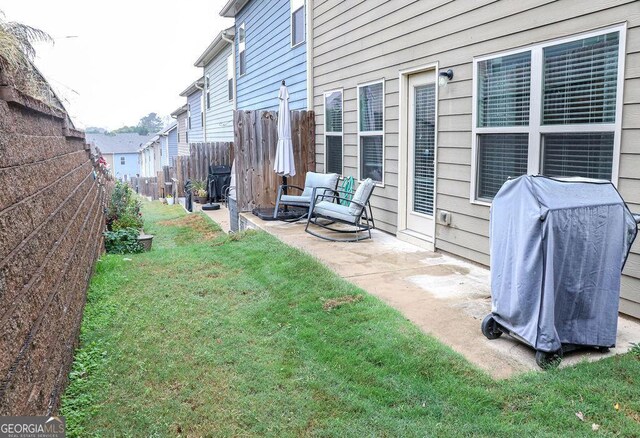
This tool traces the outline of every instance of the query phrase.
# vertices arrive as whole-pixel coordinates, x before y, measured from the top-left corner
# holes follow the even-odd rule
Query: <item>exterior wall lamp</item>
[[[447,69],[449,70],[439,72],[438,81],[439,86],[446,86],[451,79],[453,78],[454,74],[452,69]]]

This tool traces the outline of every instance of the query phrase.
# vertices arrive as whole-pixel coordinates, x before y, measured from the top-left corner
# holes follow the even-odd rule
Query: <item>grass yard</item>
[[[263,233],[249,233],[227,238],[208,218],[197,214],[186,216],[180,206],[144,203],[146,230],[156,235],[151,253],[127,256],[104,255],[92,281],[69,386],[63,398],[61,413],[66,417],[69,436],[279,436],[591,436],[640,436],[640,351],[557,371],[529,373],[507,381],[494,381],[456,353],[420,331],[396,311],[333,274],[310,257]]]

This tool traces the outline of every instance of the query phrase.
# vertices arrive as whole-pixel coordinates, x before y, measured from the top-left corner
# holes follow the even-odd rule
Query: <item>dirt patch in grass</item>
[[[625,410],[624,412],[627,417],[628,418],[634,421],[639,424],[640,424],[640,414],[636,412],[629,410]]]
[[[220,246],[231,243],[235,242],[239,242],[245,238],[256,235],[258,231],[250,229],[247,229],[232,233],[224,236],[224,238],[219,240],[212,245],[216,246]]]
[[[363,295],[348,295],[340,297],[326,300],[323,305],[323,309],[326,311],[330,311],[347,304],[357,303],[363,299]]]
[[[219,235],[218,231],[213,228],[211,223],[204,217],[198,214],[191,214],[179,218],[158,222],[159,225],[166,226],[184,228],[189,228],[196,232],[201,236],[203,240],[212,240]]]

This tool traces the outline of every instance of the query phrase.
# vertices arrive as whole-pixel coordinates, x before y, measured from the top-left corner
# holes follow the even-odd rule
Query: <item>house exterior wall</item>
[[[190,106],[191,122],[191,127],[188,131],[188,142],[193,143],[204,142],[204,134],[201,115],[201,99],[202,93],[199,89],[197,92],[193,93],[187,97],[187,102]]]
[[[473,58],[523,47],[539,42],[575,35],[622,23],[627,23],[625,68],[623,90],[622,128],[618,189],[633,211],[640,212],[640,12],[637,2],[595,0],[588,2],[565,0],[555,2],[538,0],[453,2],[444,0],[433,2],[388,2],[381,0],[357,1],[316,0],[313,11],[314,109],[316,113],[316,134],[317,166],[320,171],[324,168],[324,117],[323,92],[340,88],[344,90],[344,174],[357,177],[357,114],[356,85],[384,78],[385,186],[376,188],[372,200],[377,226],[386,231],[396,234],[398,223],[399,116],[400,71],[437,63],[440,70],[454,69],[454,77],[447,87],[439,87],[437,130],[438,138],[436,212],[444,210],[452,213],[450,227],[437,222],[435,236],[435,248],[484,264],[489,265],[489,207],[471,203]],[[640,238],[634,245],[623,274],[620,308],[622,312],[640,318]]]
[[[154,176],[154,153],[153,148],[154,147],[150,146],[145,150],[146,156],[146,177],[150,177]]]
[[[286,81],[290,96],[290,110],[307,109],[306,84],[306,41],[291,48],[290,0],[250,0],[235,17],[235,27],[237,98],[237,110],[278,110],[278,92],[282,80]],[[239,30],[242,23],[246,25],[246,73],[239,77]]]
[[[152,146],[153,152],[153,167],[151,176],[156,176],[157,172],[161,171],[163,163],[164,155],[162,149],[162,144],[160,140],[155,141]]]
[[[209,107],[205,109],[206,125],[206,140],[209,142],[222,141],[233,141],[234,134],[233,129],[233,100],[229,100],[228,91],[227,60],[232,53],[232,47],[229,43],[226,48],[216,55],[213,60],[204,66],[205,88],[207,77],[209,78]],[[205,95],[205,106],[207,101]]]
[[[168,137],[166,136],[160,136],[159,143],[160,143],[161,155],[161,166],[167,166],[169,165],[168,144]]]
[[[138,155],[139,164],[140,168],[140,176],[142,177],[146,176],[145,171],[145,167],[146,163],[145,162],[145,158],[144,151],[140,151],[137,155]]]
[[[177,122],[177,155],[189,155],[189,145],[187,141],[187,113],[185,112],[178,115],[176,120]]]
[[[168,149],[169,165],[171,165],[173,158],[177,156],[178,154],[177,128],[171,129],[168,133]]]
[[[124,179],[125,174],[129,178],[136,175],[140,173],[137,153],[114,153],[112,157],[114,164],[113,168],[112,166],[114,176],[119,179]],[[121,162],[122,157],[125,161],[125,165],[122,165]]]

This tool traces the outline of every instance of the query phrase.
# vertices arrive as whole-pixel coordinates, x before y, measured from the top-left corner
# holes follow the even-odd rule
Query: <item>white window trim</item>
[[[342,146],[341,161],[342,164],[340,174],[341,178],[344,174],[344,88],[339,88],[323,92],[323,96],[324,118],[324,169],[326,174],[327,170],[327,136],[340,137]],[[336,92],[340,92],[341,96],[341,108],[342,112],[341,121],[341,129],[339,133],[335,132],[327,133],[326,100],[327,96]]]
[[[385,187],[385,178],[386,168],[385,163],[386,159],[385,126],[386,119],[385,114],[386,110],[385,79],[381,79],[359,84],[357,86],[357,96],[356,96],[357,112],[357,180],[362,183],[361,172],[360,158],[361,152],[361,136],[382,136],[382,181],[376,182],[376,186],[383,188]],[[382,112],[383,116],[382,125],[382,131],[367,131],[364,135],[360,130],[360,89],[367,86],[377,84],[382,83]]]
[[[627,24],[625,23],[567,37],[555,39],[521,48],[473,58],[472,113],[472,150],[470,196],[470,203],[485,206],[491,206],[491,201],[477,198],[478,166],[478,149],[477,140],[478,134],[491,133],[529,133],[529,138],[527,174],[539,174],[541,165],[541,134],[545,133],[586,132],[614,132],[614,138],[611,182],[617,187],[618,183],[622,125],[622,118],[624,87],[624,77]],[[615,123],[609,124],[541,125],[543,53],[544,48],[614,32],[619,31],[618,66]],[[530,117],[528,126],[502,127],[477,127],[478,102],[477,98],[478,74],[478,63],[487,60],[511,55],[531,51]]]
[[[307,25],[306,27],[306,1],[304,0],[301,1],[301,5],[294,9],[297,0],[290,0],[290,42],[291,48],[298,47],[306,42]],[[293,18],[294,12],[297,12],[300,8],[304,8],[303,27],[304,25],[303,39],[299,42],[294,45],[293,38]]]
[[[246,23],[242,22],[239,27],[240,31],[239,30],[238,43],[238,76],[241,77],[245,76],[247,68],[246,63]],[[241,55],[245,52],[245,70],[246,71],[242,72],[240,63]],[[244,41],[239,37],[244,33]]]
[[[228,55],[227,60],[227,80],[226,84],[227,88],[227,97],[229,102],[233,101],[235,97],[233,70],[234,68],[233,53],[232,53]],[[229,91],[228,93],[229,80],[232,80],[231,84],[232,94],[231,98],[229,100]]]

